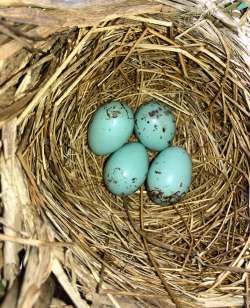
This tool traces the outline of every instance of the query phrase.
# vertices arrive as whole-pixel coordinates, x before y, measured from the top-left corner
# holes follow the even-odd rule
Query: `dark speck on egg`
[[[153,117],[158,115],[159,111],[158,109],[151,111],[148,113],[150,117]]]
[[[153,201],[159,202],[163,204],[172,204],[176,203],[182,198],[185,193],[181,193],[178,191],[170,196],[166,196],[163,191],[159,190],[161,189],[155,189],[157,190],[150,191],[150,195]]]

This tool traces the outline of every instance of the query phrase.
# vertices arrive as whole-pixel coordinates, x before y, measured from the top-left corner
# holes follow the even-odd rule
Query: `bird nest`
[[[122,296],[152,305],[187,305],[195,301],[202,305],[206,303],[242,303],[248,271],[249,223],[248,189],[249,169],[249,131],[250,73],[246,58],[247,52],[239,41],[239,36],[222,24],[216,28],[213,18],[201,18],[198,12],[165,10],[160,13],[117,18],[90,28],[78,29],[73,28],[48,39],[46,43],[46,53],[29,54],[29,59],[18,80],[18,89],[24,87],[28,97],[21,105],[17,120],[18,156],[26,175],[33,214],[50,227],[56,242],[61,242],[64,247],[63,267],[84,298],[94,302],[93,290],[97,287],[98,294],[110,296],[114,303]],[[144,187],[127,198],[117,197],[108,192],[103,181],[103,166],[107,157],[96,156],[88,149],[87,132],[89,123],[94,112],[103,104],[114,99],[120,100],[131,106],[134,111],[143,103],[153,100],[162,102],[171,109],[176,119],[177,132],[173,143],[186,149],[191,156],[193,164],[193,178],[190,190],[183,199],[174,205],[158,206],[150,200]],[[24,217],[24,225],[30,225],[39,234],[39,226],[33,226],[27,213]],[[62,251],[55,242],[54,249]]]

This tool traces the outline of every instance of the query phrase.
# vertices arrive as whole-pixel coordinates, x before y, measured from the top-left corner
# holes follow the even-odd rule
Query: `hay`
[[[97,286],[99,296],[108,294],[109,298],[117,308],[122,297],[135,298],[143,305],[150,305],[187,307],[193,303],[210,307],[243,304],[244,294],[248,294],[249,250],[249,162],[250,152],[249,131],[250,71],[243,58],[248,54],[243,45],[239,45],[236,34],[231,31],[219,31],[210,19],[199,19],[197,8],[193,11],[168,11],[136,17],[130,15],[102,23],[89,29],[72,29],[38,44],[39,52],[23,56],[24,65],[0,87],[4,93],[16,98],[14,104],[6,107],[0,114],[0,122],[17,115],[18,131],[18,157],[26,174],[31,199],[32,215],[39,216],[52,230],[56,241],[64,243],[64,257],[59,257],[72,284],[77,287],[81,295],[95,302],[97,297],[94,291]],[[134,110],[144,102],[157,99],[171,108],[177,120],[177,134],[173,143],[186,148],[193,160],[193,180],[191,189],[184,199],[174,206],[161,207],[150,202],[144,187],[126,200],[108,193],[103,183],[102,172],[105,157],[97,157],[88,150],[86,135],[89,122],[94,111],[102,104],[113,99],[119,99],[131,105]],[[39,239],[39,226],[28,227],[30,216],[24,215],[25,228]],[[61,251],[58,245],[54,245],[54,255]],[[39,245],[39,240],[32,239],[31,245]],[[76,294],[74,303],[80,300]],[[70,285],[64,280],[66,289]]]

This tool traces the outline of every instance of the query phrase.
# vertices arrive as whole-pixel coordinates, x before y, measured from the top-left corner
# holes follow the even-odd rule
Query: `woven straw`
[[[213,2],[206,4],[192,1],[161,1],[161,4],[138,4],[139,16],[121,7],[118,16],[107,16],[96,24],[87,20],[91,27],[78,29],[73,25],[58,31],[56,23],[50,34],[40,29],[46,26],[13,13],[27,9],[26,7],[0,9],[0,14],[6,18],[1,25],[5,31],[1,38],[0,56],[3,73],[1,83],[0,121],[2,129],[2,182],[3,193],[2,204],[6,209],[13,189],[18,191],[16,204],[22,223],[17,232],[2,234],[2,240],[23,244],[26,252],[26,264],[35,264],[40,271],[32,283],[38,285],[37,295],[43,282],[53,272],[76,306],[83,307],[92,302],[95,308],[111,302],[116,307],[203,307],[221,307],[243,305],[248,299],[249,245],[249,160],[250,154],[249,127],[250,86],[249,53],[246,36],[247,17],[243,26],[214,10]],[[118,99],[130,105],[134,111],[143,103],[155,99],[171,108],[176,118],[177,132],[173,144],[184,147],[190,154],[193,162],[193,179],[190,191],[183,200],[172,206],[158,206],[148,198],[145,186],[125,200],[110,194],[103,183],[103,167],[106,157],[96,157],[88,148],[87,131],[90,118],[98,107],[113,99]],[[24,307],[28,297],[35,301],[34,297],[23,287],[19,300],[20,307]],[[40,255],[49,256],[46,265],[32,259],[34,249]],[[11,44],[17,48],[16,53],[10,56],[7,51]],[[6,180],[15,173],[15,183]],[[14,276],[7,271],[7,278],[12,281]],[[54,16],[60,16],[61,10]]]

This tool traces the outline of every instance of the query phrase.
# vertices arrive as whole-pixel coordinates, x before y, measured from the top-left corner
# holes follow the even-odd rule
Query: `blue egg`
[[[157,204],[173,204],[179,201],[188,191],[191,184],[192,176],[192,162],[190,157],[186,151],[182,148],[178,147],[170,147],[160,152],[157,156],[153,161],[150,166],[147,178],[147,185],[150,198]]]
[[[135,133],[140,141],[142,143],[149,149],[155,151],[160,151],[170,146],[175,135],[176,127],[175,119],[173,115],[169,109],[163,104],[159,102],[154,101],[141,105],[136,113],[135,118]]]
[[[102,106],[97,110],[93,116],[90,124],[88,130],[88,143],[91,150],[93,152],[97,155],[106,155],[112,153],[118,149],[128,141],[133,132],[134,126],[134,118],[133,113],[130,107],[122,102],[117,101],[113,101]]]
[[[129,195],[137,191],[139,187],[143,184],[146,178],[148,170],[149,160],[147,152],[144,146],[140,143],[130,143],[125,145],[110,156],[106,163],[104,170],[104,181],[109,191],[116,195],[125,196]]]

